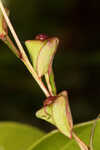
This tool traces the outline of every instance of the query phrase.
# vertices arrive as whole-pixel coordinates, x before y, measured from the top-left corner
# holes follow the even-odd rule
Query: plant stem
[[[90,141],[90,150],[93,150],[93,139],[95,131],[97,121],[100,117],[100,116],[99,114],[94,122],[93,126],[91,130]]]
[[[50,82],[48,73],[45,74],[45,79],[50,93],[51,95],[52,97],[53,95],[53,94]]]
[[[81,150],[90,150],[86,144],[81,140],[80,139],[74,132],[72,133],[75,140],[79,146]]]
[[[12,41],[9,36],[6,36],[4,40],[3,41],[11,50],[19,59],[21,56],[20,52],[16,47]]]
[[[96,120],[93,125],[93,127],[91,131],[90,140],[90,150],[93,150],[93,140],[95,129],[96,125],[96,121],[98,120]]]
[[[34,78],[37,82],[43,91],[47,98],[48,97],[50,96],[50,95],[48,91],[42,81],[38,76],[36,72],[34,71],[33,67],[29,61],[29,60],[23,48],[17,35],[10,21],[10,20],[7,15],[1,0],[0,1],[0,7],[5,19],[8,26],[11,32],[18,47],[22,57],[21,59],[22,61],[25,65]],[[17,54],[15,50],[15,46],[14,48],[13,51],[16,55]],[[11,42],[10,40],[9,42]]]

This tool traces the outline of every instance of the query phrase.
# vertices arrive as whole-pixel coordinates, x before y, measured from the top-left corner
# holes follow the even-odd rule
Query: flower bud
[[[46,106],[38,111],[37,111],[36,115],[37,117],[45,120],[56,126],[60,132],[64,134],[66,136],[70,138],[72,138],[72,134],[73,124],[71,113],[68,100],[68,96],[66,91],[64,91],[62,92],[55,97],[51,103],[46,101],[46,104],[50,104]]]
[[[36,40],[30,40],[25,42],[25,44],[28,50],[31,57],[31,58],[33,65],[33,66],[39,77],[41,77],[47,73],[49,73],[50,74],[52,69],[52,65],[53,59],[54,56],[59,42],[58,38],[55,37],[51,38],[47,38],[47,36],[43,35],[38,35],[37,37],[36,35]]]

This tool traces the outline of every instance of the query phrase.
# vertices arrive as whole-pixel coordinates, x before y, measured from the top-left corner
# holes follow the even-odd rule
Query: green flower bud
[[[49,73],[50,74],[52,69],[52,65],[53,59],[54,56],[59,42],[58,38],[55,37],[51,38],[47,38],[47,36],[43,37],[45,36],[40,36],[40,40],[38,36],[37,35],[36,40],[30,40],[25,42],[25,44],[29,52],[33,65],[33,66],[39,77],[41,77],[47,73]]]
[[[59,95],[53,97],[55,98],[51,100],[49,97],[47,102],[47,99],[45,102],[45,106],[38,111],[37,111],[36,115],[37,117],[47,121],[56,126],[60,132],[64,134],[66,136],[70,138],[72,138],[72,134],[73,124],[71,113],[68,100],[68,96],[66,91],[61,92]]]

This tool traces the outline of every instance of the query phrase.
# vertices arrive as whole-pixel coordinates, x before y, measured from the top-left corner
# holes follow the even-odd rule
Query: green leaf
[[[90,123],[92,122],[81,125],[78,126],[74,129],[76,134],[77,134],[80,139],[84,141],[88,146],[90,141],[91,130],[93,126],[93,123],[95,122]],[[94,150],[99,150],[100,148],[100,139],[99,141],[100,137],[99,139],[100,135],[100,120],[98,120],[97,123],[94,136],[93,141],[93,146]],[[68,141],[70,142],[64,146],[62,150],[68,150],[70,147],[71,145],[71,149],[69,150],[80,150],[80,149],[76,143],[74,139],[72,141]]]
[[[69,139],[58,131],[56,130],[52,132],[43,137],[29,148],[28,150],[80,150],[80,149],[74,139]],[[90,134],[94,121],[90,122],[89,122],[77,125],[74,128],[74,130],[78,137],[80,137],[85,143],[89,145],[90,135]],[[94,139],[93,143],[94,147],[94,150],[99,150],[100,148],[100,120],[98,120],[97,123],[95,131]]]
[[[18,123],[7,122],[4,122],[0,123],[0,150],[27,150],[27,148],[35,142],[45,134],[44,132],[34,127],[28,126],[29,125],[25,125]]]
[[[63,145],[65,145],[67,141],[67,137],[62,134],[56,130],[54,131],[53,131],[42,138],[30,147],[28,150],[60,150]]]

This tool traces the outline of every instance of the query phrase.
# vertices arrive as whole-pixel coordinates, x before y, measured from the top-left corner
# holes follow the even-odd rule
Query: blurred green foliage
[[[75,123],[92,119],[96,117],[99,112],[100,102],[99,100],[100,96],[100,57],[100,20],[99,22],[100,8],[99,10],[100,2],[97,0],[91,0],[86,1],[74,0],[64,0],[60,1],[56,0],[55,1],[49,0],[41,0],[43,1],[35,0],[26,1],[24,0],[19,1],[17,0],[5,0],[5,5],[7,5],[10,10],[10,18],[21,41],[24,47],[24,41],[34,39],[35,35],[39,33],[44,33],[50,36],[56,36],[60,38],[60,44],[55,59],[54,63],[56,84],[57,84],[58,92],[62,90],[68,90],[69,94],[70,103],[72,111],[73,118]],[[44,129],[47,124],[35,118],[35,111],[40,108],[45,97],[40,89],[27,70],[24,66],[10,51],[0,40],[0,120],[8,120],[24,122],[36,125],[41,125]]]

